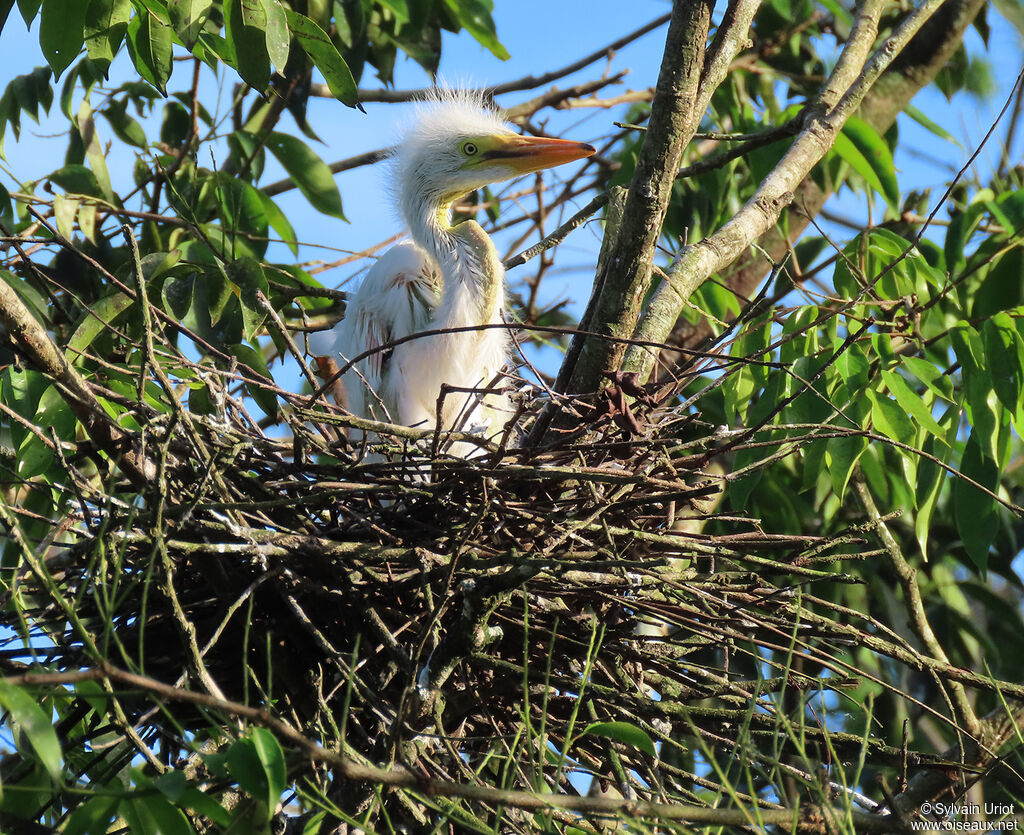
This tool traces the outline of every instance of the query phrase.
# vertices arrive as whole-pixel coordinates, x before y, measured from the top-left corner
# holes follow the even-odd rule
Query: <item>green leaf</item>
[[[116,292],[93,304],[83,316],[68,342],[67,351],[69,358],[72,362],[81,361],[83,353],[99,334],[108,329],[114,321],[134,304],[134,300],[122,292]]]
[[[937,438],[944,442],[945,432],[932,415],[929,407],[924,402],[919,395],[910,388],[905,379],[895,372],[886,370],[882,372],[882,378],[886,386],[901,407],[922,426]]]
[[[614,722],[596,722],[589,725],[583,730],[583,735],[591,735],[611,739],[631,746],[648,754],[653,757],[657,756],[655,746],[649,735],[642,729],[630,723],[616,721]]]
[[[173,30],[166,22],[149,11],[135,15],[128,25],[128,47],[133,63],[141,76],[159,90],[162,94],[166,95],[166,83],[169,79],[173,69],[172,58]]]
[[[872,188],[883,196],[894,211],[899,211],[899,189],[895,173],[894,163],[888,146],[882,138],[870,125],[855,117],[851,117],[836,138],[834,149]]]
[[[241,362],[270,382],[272,379],[263,354],[249,345],[242,343],[229,346],[228,351]],[[259,407],[270,417],[276,417],[278,408],[277,395],[255,382],[246,382],[246,389],[256,402]]]
[[[173,0],[168,8],[172,26],[184,45],[191,50],[195,45],[210,13],[213,0]]]
[[[90,835],[107,832],[121,802],[121,797],[115,796],[98,795],[91,798],[77,808],[70,817],[66,826],[62,831],[62,835]]]
[[[72,240],[74,229],[74,223],[80,201],[57,193],[54,197],[54,216],[58,235],[68,241]]]
[[[835,494],[841,501],[845,494],[845,490],[857,462],[868,445],[868,438],[853,435],[828,439],[826,444],[825,461]]]
[[[26,24],[26,26],[30,26],[32,22],[38,13],[42,0],[17,0],[19,9]]]
[[[273,131],[266,142],[266,147],[277,159],[313,207],[322,213],[345,220],[341,200],[336,182],[328,166],[303,142],[296,137]]]
[[[103,191],[93,171],[83,165],[71,164],[63,167],[51,174],[46,178],[69,194],[80,194],[103,198]]]
[[[4,26],[5,26],[10,12],[14,5],[14,0],[0,0],[0,31],[2,31]]]
[[[283,212],[271,198],[262,191],[256,190],[261,202],[264,214],[271,228],[275,230],[281,238],[288,246],[294,255],[298,255],[297,237],[293,227]]]
[[[131,11],[131,0],[92,0],[84,5],[88,5],[83,28],[84,42],[89,58],[100,63],[105,71],[113,59],[126,35]]]
[[[226,36],[235,59],[235,67],[242,79],[251,87],[260,92],[266,91],[270,77],[270,60],[267,49],[266,38],[263,28],[266,18],[259,0],[224,0],[224,12]]]
[[[943,374],[941,370],[929,361],[916,357],[908,356],[901,359],[906,370],[912,373],[934,393],[950,403],[954,403],[953,388],[952,383],[948,375]]]
[[[995,313],[1019,306],[1024,304],[1024,248],[1017,246],[999,257],[989,268],[986,276],[972,296],[971,315],[975,317],[988,317]]]
[[[510,57],[508,52],[497,38],[496,27],[488,7],[482,0],[445,0],[445,5],[455,16],[459,22],[477,41],[494,55],[501,60],[506,60]]]
[[[144,149],[148,147],[148,140],[142,126],[133,118],[127,114],[128,101],[124,99],[112,99],[108,105],[100,112],[106,118],[115,134],[121,141]]]
[[[923,558],[926,562],[928,558],[928,545],[932,535],[930,522],[942,486],[946,478],[946,471],[936,463],[923,455],[918,466],[918,472],[915,486],[915,504],[917,512],[914,518],[914,532]],[[922,446],[922,451],[927,455],[933,455],[941,461],[947,463],[952,452],[952,446],[957,426],[959,411],[956,406],[949,406],[939,421],[951,427],[947,434],[946,446],[939,446],[929,437]]]
[[[254,258],[244,257],[231,262],[227,267],[228,277],[236,288],[235,292],[241,304],[244,339],[254,340],[258,331],[262,326],[268,314],[258,300],[256,293],[261,290],[265,296],[269,291],[269,285],[260,262]]]
[[[348,66],[327,34],[318,24],[301,14],[286,8],[287,24],[303,49],[323,75],[331,92],[337,99],[350,106],[356,106],[358,101],[356,84]]]
[[[892,439],[908,445],[913,443],[916,432],[915,428],[902,407],[894,400],[869,388],[867,393],[874,407],[872,411],[872,420],[876,428],[883,434]]]
[[[25,736],[52,780],[59,783],[62,777],[63,763],[61,748],[56,732],[49,717],[37,703],[36,699],[23,689],[11,683],[6,679],[0,679],[0,704],[10,715],[13,722]]]
[[[104,149],[98,137],[90,105],[87,97],[82,98],[75,120],[84,146],[86,155],[103,198],[112,203],[116,202],[111,185]]]
[[[252,738],[256,751],[265,773],[269,788],[268,807],[274,808],[287,787],[287,772],[283,752],[278,742],[272,733],[264,728],[255,728],[252,732]]]
[[[190,783],[183,772],[175,770],[166,772],[155,779],[154,784],[167,798],[177,806],[183,806],[196,812],[217,824],[225,827],[229,825],[231,820],[230,814],[215,800]]]
[[[234,742],[230,747],[227,753],[227,765],[231,775],[242,789],[251,797],[267,805],[267,811],[268,819],[274,804],[267,803],[270,797],[270,786],[267,773],[257,752],[255,743],[250,738],[243,738]]]
[[[923,111],[912,105],[909,104],[904,106],[904,112],[913,119],[933,134],[960,147],[960,144],[953,135],[929,118]]]
[[[992,385],[999,400],[1011,413],[1015,413],[1021,404],[1022,383],[1024,383],[1024,369],[1021,364],[1021,358],[1024,353],[1024,345],[1016,331],[1013,320],[1007,313],[1001,312],[983,324],[981,331],[985,354],[985,363],[990,372]]]
[[[130,831],[135,835],[189,835],[194,835],[194,831],[181,811],[159,795],[150,794],[143,798],[133,798],[124,803],[121,808],[130,825]]]
[[[995,499],[960,477],[953,480],[951,499],[957,529],[972,562],[982,573],[986,572],[989,549],[995,538],[998,527],[997,505]],[[995,490],[998,485],[999,470],[994,461],[983,451],[973,431],[965,446],[960,465],[960,472],[990,490]]]
[[[279,0],[261,0],[266,18],[265,34],[267,51],[272,62],[279,72],[283,73],[289,57],[291,39],[287,21],[287,13]]]
[[[82,47],[84,40],[83,32],[87,3],[82,0],[47,0],[42,9],[39,38],[41,49],[56,78],[71,64]]]

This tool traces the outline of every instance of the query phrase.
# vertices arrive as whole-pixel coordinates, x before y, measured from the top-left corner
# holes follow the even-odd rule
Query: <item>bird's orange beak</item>
[[[500,161],[506,163],[518,173],[523,174],[548,168],[591,156],[597,151],[594,147],[586,143],[560,139],[523,136],[515,136],[501,139],[494,147],[485,151],[483,157],[489,161]]]

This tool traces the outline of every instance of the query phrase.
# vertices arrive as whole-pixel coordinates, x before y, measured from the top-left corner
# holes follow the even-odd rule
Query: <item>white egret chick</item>
[[[567,140],[521,136],[512,131],[477,94],[442,89],[421,104],[391,158],[395,196],[412,238],[395,246],[378,260],[348,301],[345,316],[335,329],[312,341],[312,353],[333,358],[342,365],[368,351],[374,352],[354,364],[343,376],[350,411],[357,416],[419,428],[434,428],[442,383],[460,389],[485,389],[509,362],[510,340],[506,329],[480,326],[502,324],[505,302],[504,269],[493,242],[474,219],[452,224],[452,205],[456,200],[483,186],[589,156],[596,151],[591,145]],[[441,413],[442,429],[458,428],[494,436],[508,419],[505,397],[495,394],[481,395],[456,391],[446,395]],[[415,338],[387,348],[390,342],[425,331],[452,331]],[[468,454],[458,445],[456,454]]]

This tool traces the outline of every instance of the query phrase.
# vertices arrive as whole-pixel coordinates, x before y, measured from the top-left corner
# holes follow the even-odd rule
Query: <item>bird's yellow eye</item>
[[[478,152],[478,146],[474,143],[470,141],[466,141],[462,146],[462,152],[467,156],[475,156]]]

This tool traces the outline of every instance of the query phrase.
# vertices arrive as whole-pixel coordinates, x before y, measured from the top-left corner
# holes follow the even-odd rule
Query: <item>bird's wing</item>
[[[372,353],[357,362],[345,376],[352,412],[369,418],[398,420],[400,387],[397,380],[390,380],[393,349],[385,347],[392,341],[426,329],[438,301],[440,290],[439,270],[425,251],[412,242],[404,242],[395,246],[377,260],[348,302],[344,318],[334,330],[331,337],[313,344],[312,349],[316,354],[326,349],[328,355],[338,355],[346,363],[367,352]]]

